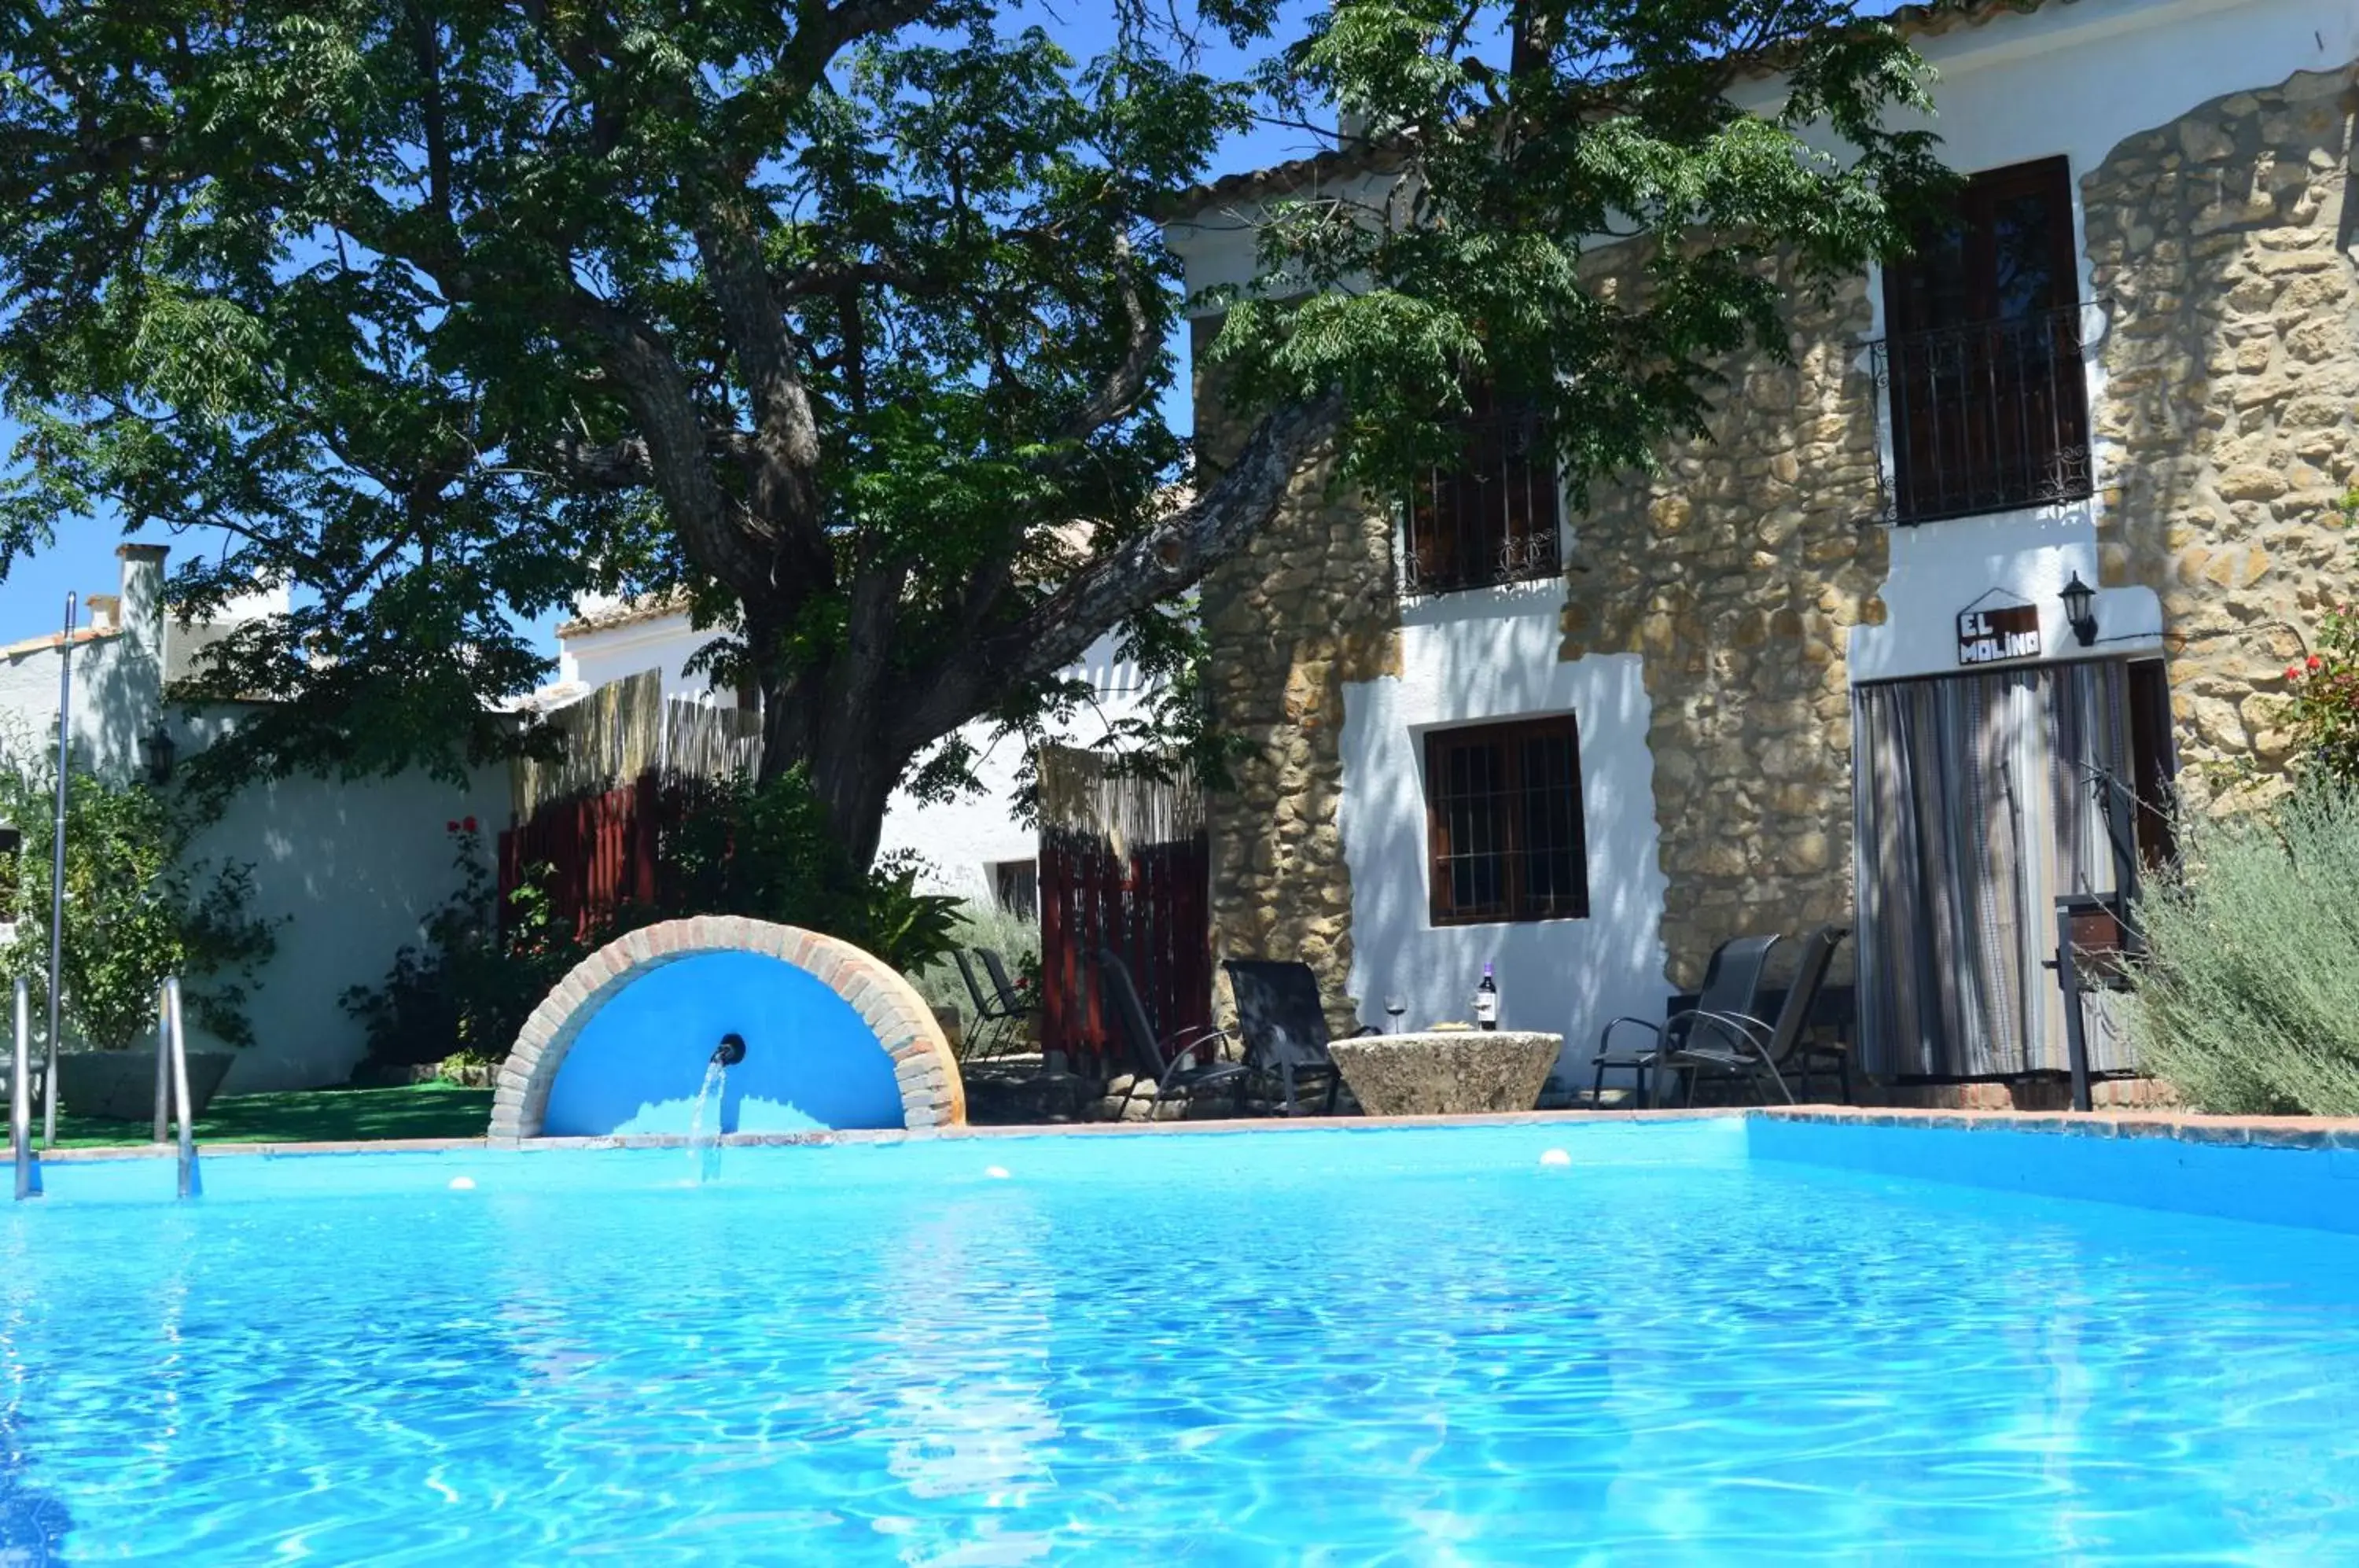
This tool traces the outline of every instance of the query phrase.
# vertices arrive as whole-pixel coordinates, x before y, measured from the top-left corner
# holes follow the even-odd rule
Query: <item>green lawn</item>
[[[332,1089],[217,1097],[198,1122],[195,1135],[201,1143],[332,1142],[419,1138],[471,1138],[484,1136],[493,1092],[433,1083],[375,1089]],[[153,1136],[150,1123],[109,1121],[67,1115],[60,1116],[59,1148],[85,1148],[148,1143]]]

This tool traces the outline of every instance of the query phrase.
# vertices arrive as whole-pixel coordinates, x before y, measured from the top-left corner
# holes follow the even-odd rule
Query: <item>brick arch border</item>
[[[799,928],[739,917],[705,917],[663,921],[619,937],[582,961],[549,995],[527,1020],[498,1073],[488,1136],[497,1141],[539,1138],[551,1087],[571,1046],[592,1018],[636,977],[678,960],[713,953],[750,953],[777,958],[807,971],[831,988],[857,1012],[892,1059],[908,1130],[963,1126],[967,1114],[961,1073],[951,1050],[929,1007],[906,978],[878,958],[843,941]]]

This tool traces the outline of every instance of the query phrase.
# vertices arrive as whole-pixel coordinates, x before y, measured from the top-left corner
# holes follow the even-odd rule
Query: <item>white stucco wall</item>
[[[2135,585],[2098,589],[2093,608],[2098,635],[2089,647],[2080,646],[2069,627],[2059,593],[2074,574],[2091,587],[2100,581],[2091,501],[2046,510],[2003,514],[1892,529],[1887,576],[1880,592],[1887,613],[1885,625],[1854,626],[1849,635],[1849,673],[1853,683],[1960,673],[1958,615],[1994,589],[2036,605],[2040,613],[2042,654],[2034,663],[2160,653],[2162,625],[2160,601],[2151,589]]]
[[[593,689],[619,679],[654,670],[661,674],[666,695],[709,695],[724,705],[734,705],[734,693],[712,691],[710,677],[700,671],[691,676],[684,666],[721,633],[714,630],[697,631],[685,610],[617,626],[577,633],[560,638],[560,681]]]
[[[1619,1014],[1661,1018],[1669,995],[1659,923],[1665,883],[1658,863],[1648,733],[1651,708],[1636,653],[1560,659],[1564,588],[1555,583],[1430,596],[1404,606],[1401,674],[1343,685],[1342,835],[1353,885],[1353,964],[1349,984],[1363,1022],[1387,1028],[1383,1001],[1395,992],[1408,1000],[1407,1027],[1471,1017],[1470,998],[1485,958],[1496,965],[1503,1027],[1560,1031],[1569,1042],[1559,1070],[1573,1076],[1590,1059],[1603,1024]],[[1430,924],[1424,735],[1436,727],[1566,713],[1575,714],[1579,739],[1591,913],[1587,919],[1434,927]]]
[[[253,915],[275,921],[276,951],[259,975],[249,1016],[256,1040],[240,1052],[224,1088],[233,1094],[342,1083],[364,1054],[364,1035],[339,1003],[348,987],[381,984],[399,948],[419,939],[421,922],[457,891],[462,882],[448,822],[477,817],[487,848],[508,821],[509,782],[504,768],[482,770],[462,789],[412,770],[393,779],[347,782],[302,777],[257,785],[240,793],[192,846],[193,856],[253,865]],[[234,717],[218,712],[192,724],[174,721],[185,757]],[[191,1049],[211,1044],[191,1022]]]
[[[162,562],[142,557],[125,561],[116,587],[120,617],[114,633],[75,642],[71,649],[71,738],[76,763],[113,776],[125,773],[141,765],[139,741],[152,727],[161,689],[159,605]],[[27,741],[45,754],[54,750],[59,712],[60,657],[54,644],[35,648],[22,646],[0,658],[0,722],[9,725],[11,741]],[[94,622],[86,603],[77,616],[82,631],[92,630]]]
[[[248,1009],[257,1043],[239,1052],[225,1087],[233,1093],[322,1085],[342,1082],[364,1051],[361,1027],[338,1006],[348,987],[380,984],[400,946],[419,940],[420,921],[460,887],[446,822],[474,814],[490,835],[507,821],[508,791],[505,768],[483,772],[465,789],[445,785],[415,771],[392,779],[346,783],[306,778],[256,785],[236,796],[191,846],[194,858],[252,864],[255,888],[250,912],[276,922],[277,951],[259,975]],[[161,616],[161,556],[127,561],[121,584],[123,635],[81,644],[74,648],[71,723],[77,765],[121,779],[144,765],[139,744],[158,722],[168,643],[179,633]],[[40,746],[52,744],[58,713],[59,659],[53,648],[0,657],[0,719]],[[172,710],[166,720],[185,761],[245,711],[215,708],[193,722]],[[217,1045],[191,1020],[190,1045],[202,1050]],[[251,606],[265,611],[278,602],[265,596]]]
[[[990,894],[985,867],[995,863],[1033,859],[1037,853],[1037,830],[1016,814],[1016,797],[1024,744],[1013,736],[994,741],[988,725],[969,725],[961,733],[981,754],[974,768],[982,788],[948,802],[920,802],[905,791],[897,791],[888,806],[880,843],[881,851],[916,853],[934,868],[933,883],[942,890],[977,898]],[[1148,692],[1135,662],[1122,658],[1111,635],[1093,644],[1073,670],[1087,681],[1093,700],[1082,705],[1070,721],[1047,726],[1053,739],[1076,746],[1090,746],[1106,738],[1110,725],[1138,716],[1147,707]]]
[[[1951,167],[1967,173],[2060,155],[2069,157],[2076,180],[2129,135],[2168,123],[2199,103],[2244,89],[2275,84],[2297,71],[2339,70],[2359,56],[2359,8],[2345,0],[2050,0],[2031,13],[1997,10],[1983,22],[1916,40],[1919,52],[1939,74],[1931,88],[1936,114],[1895,116],[1894,127],[1928,127],[1944,138],[1940,155]],[[1167,226],[1167,239],[1184,262],[1190,294],[1219,285],[1249,287],[1256,277],[1255,203],[1240,201]],[[1748,107],[1766,108],[1782,99],[1783,88],[1774,80],[1739,88],[1731,97]],[[1365,207],[1382,195],[1382,182],[1363,177],[1335,186]]]

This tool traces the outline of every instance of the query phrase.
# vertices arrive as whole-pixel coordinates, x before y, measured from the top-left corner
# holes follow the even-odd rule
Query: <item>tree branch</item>
[[[1125,356],[1101,386],[1065,423],[1062,434],[1067,441],[1077,441],[1126,416],[1136,408],[1160,354],[1161,342],[1141,296],[1128,235],[1117,231],[1114,236],[1114,267],[1129,338]]]
[[[983,710],[990,694],[1049,678],[1073,662],[1101,636],[1125,619],[1192,584],[1269,522],[1299,472],[1341,429],[1343,401],[1338,392],[1314,401],[1279,408],[1263,419],[1231,467],[1190,503],[1147,533],[1082,570],[1019,622],[962,650],[921,685],[917,699],[902,707],[891,733],[894,744],[909,750],[957,727]]]

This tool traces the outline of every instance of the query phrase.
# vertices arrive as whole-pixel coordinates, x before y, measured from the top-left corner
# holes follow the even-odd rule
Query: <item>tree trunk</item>
[[[764,746],[758,778],[761,784],[772,784],[800,765],[850,868],[865,872],[876,856],[886,809],[908,758],[891,756],[878,715],[848,710],[837,715],[838,723],[815,727],[810,722],[810,693],[803,681],[783,681],[766,675],[759,679],[764,712]]]

